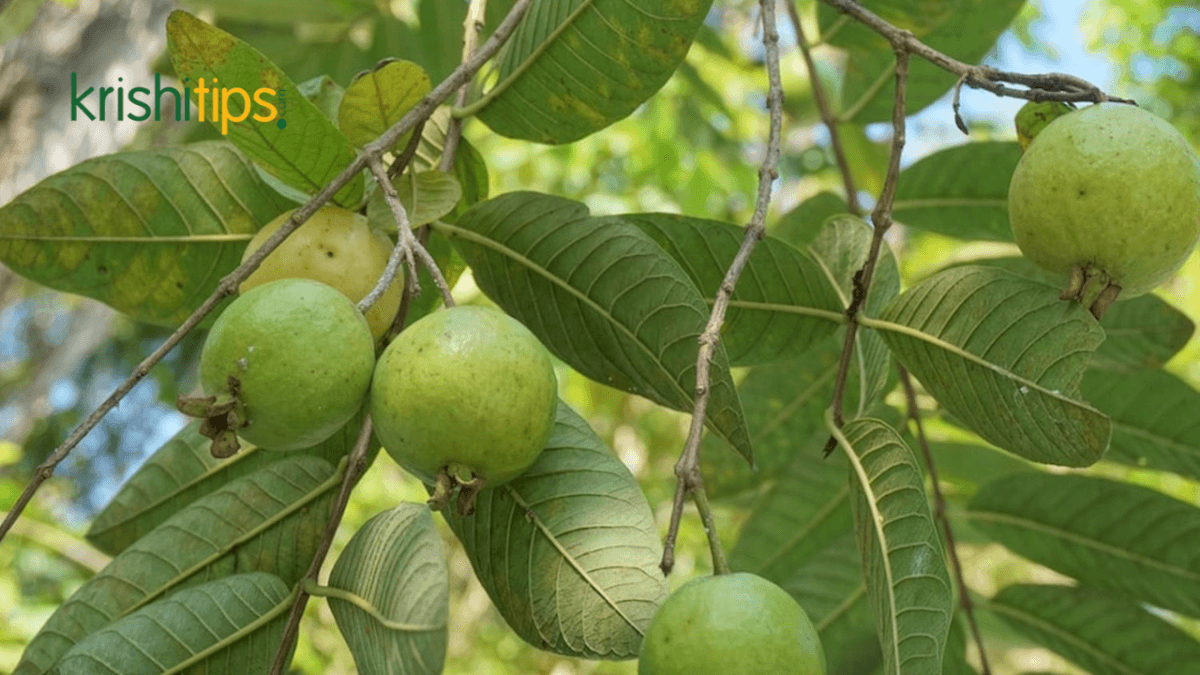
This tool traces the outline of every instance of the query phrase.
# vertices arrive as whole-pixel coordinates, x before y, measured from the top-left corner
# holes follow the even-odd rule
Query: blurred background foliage
[[[628,118],[571,146],[550,147],[505,140],[472,123],[465,132],[487,160],[493,195],[528,188],[584,201],[596,214],[648,211],[684,213],[742,224],[749,218],[766,134],[765,80],[754,0],[717,2],[686,62],[659,94]],[[62,124],[62,82],[43,74],[80,70],[89,59],[119,60],[136,79],[171,70],[162,57],[162,21],[171,4],[156,0],[51,2],[15,0],[0,21],[0,141],[0,204],[43,176],[94,155],[126,148],[154,147],[211,136],[210,127],[172,123],[113,123],[107,136],[81,144]],[[24,645],[56,606],[107,559],[81,539],[87,523],[145,458],[185,423],[173,406],[175,395],[195,389],[195,363],[202,334],[193,334],[123,401],[64,463],[0,549],[0,672],[12,669]],[[91,301],[47,291],[0,268],[0,511],[13,502],[35,467],[169,332],[134,323]],[[1200,143],[1200,9],[1168,0],[1032,0],[984,61],[994,66],[1029,72],[1064,71],[1084,77],[1121,96],[1132,96]],[[344,86],[355,73],[390,55],[423,62],[437,82],[457,64],[464,4],[446,0],[335,3],[297,0],[278,12],[236,11],[241,3],[213,0],[187,4],[264,52],[299,82],[325,73]],[[672,468],[686,431],[686,417],[587,380],[559,366],[562,393],[638,477],[665,533],[674,483]],[[452,583],[452,624],[447,674],[633,674],[635,663],[602,663],[568,659],[532,649],[509,631],[472,575],[467,558],[446,531]],[[786,120],[781,172],[770,223],[822,190],[840,190],[841,182],[790,26],[781,24]],[[888,239],[901,260],[906,286],[950,260],[1014,253],[1010,244],[972,244],[897,227]],[[956,519],[968,584],[983,596],[1010,582],[1058,579],[1052,572],[1020,560],[997,545],[978,546],[965,520]],[[382,453],[354,493],[333,556],[358,525],[398,499],[423,500],[423,489]],[[325,602],[310,603],[292,672],[338,675],[356,672]],[[1030,646],[983,612],[995,672],[1078,672],[1044,650]],[[889,128],[842,126],[852,170],[868,207],[883,180]],[[911,117],[904,164],[968,139],[954,129],[947,96]],[[966,90],[963,111],[974,139],[1014,139],[1010,119],[1020,103]],[[711,569],[702,531],[694,515],[685,519],[672,587]],[[1193,258],[1176,280],[1158,292],[1195,320],[1200,320],[1200,260]],[[1103,464],[1100,469],[1195,503],[1196,484],[1161,474]],[[970,457],[944,456],[952,512],[970,482]],[[1168,367],[1200,386],[1200,340],[1195,339]],[[818,76],[835,95],[840,90],[839,53],[817,47]],[[718,524],[728,543],[735,539],[749,497],[721,505]],[[809,38],[817,35],[813,0],[797,3]],[[454,291],[463,301],[485,302],[467,274]],[[938,440],[965,440],[964,432],[933,424],[929,433]],[[511,2],[491,0],[488,16],[493,23]],[[313,9],[299,21],[291,10]],[[58,43],[80,38],[70,50]]]

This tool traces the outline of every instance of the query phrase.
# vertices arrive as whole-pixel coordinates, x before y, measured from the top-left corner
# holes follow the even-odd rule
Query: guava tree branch
[[[918,441],[928,470],[933,489],[935,505],[934,516],[942,528],[959,593],[959,600],[980,655],[982,675],[991,675],[990,668],[981,634],[975,617],[973,604],[965,582],[961,564],[957,554],[955,539],[946,511],[946,502],[940,487],[936,466],[923,426],[920,411],[911,378],[904,366],[897,366],[899,378],[905,393],[908,419],[914,422]]]
[[[220,281],[217,288],[165,341],[134,369],[130,376],[91,413],[44,462],[37,467],[30,481],[0,524],[0,542],[4,538],[41,485],[53,474],[55,468],[124,396],[226,297],[235,293],[237,288],[281,242],[326,203],[367,166],[368,158],[378,158],[400,138],[422,121],[427,119],[437,107],[474,75],[485,62],[493,56],[512,33],[530,5],[532,0],[517,0],[506,17],[480,49],[420,101],[403,117],[374,141],[366,145],[353,162],[289,218],[262,246],[236,269]]]
[[[1134,101],[1109,96],[1096,86],[1078,77],[1063,73],[1029,74],[1013,73],[982,65],[969,65],[934,49],[917,39],[911,32],[898,28],[865,8],[855,0],[820,0],[826,4],[852,17],[888,40],[894,48],[920,57],[944,70],[959,76],[959,81],[955,88],[954,107],[956,124],[965,134],[967,130],[958,112],[959,89],[964,85],[988,91],[996,95],[1036,101],[1052,100],[1070,102],[1093,101],[1115,101],[1130,103]],[[1021,85],[1026,89],[1009,88],[1005,83]]]
[[[685,500],[691,494],[700,514],[709,543],[715,573],[727,573],[729,569],[712,514],[700,470],[700,445],[710,393],[710,366],[719,341],[720,331],[735,286],[755,246],[766,235],[765,222],[772,195],[772,184],[778,176],[778,161],[781,149],[782,103],[783,93],[779,69],[778,34],[774,0],[761,0],[760,4],[769,86],[767,98],[770,122],[766,153],[760,168],[756,206],[750,221],[746,226],[744,239],[719,288],[705,329],[699,338],[694,409],[687,439],[680,457],[675,466],[677,481],[670,524],[664,543],[664,552],[660,567],[668,575],[674,565],[674,551]]]
[[[487,0],[472,0],[464,19],[464,26],[462,59],[465,63],[473,54],[483,29]],[[439,170],[445,173],[451,173],[462,133],[462,119],[451,115],[443,145],[443,151],[440,161]],[[465,106],[469,94],[470,84],[466,83],[459,89],[455,106],[460,107]]]
[[[837,116],[832,111],[822,84],[818,75],[807,38],[804,32],[794,1],[789,0],[786,4],[790,21],[796,34],[798,46],[806,65],[815,102],[820,116],[830,135],[831,145],[843,181],[848,211],[857,217],[862,212],[851,169],[839,135]]]

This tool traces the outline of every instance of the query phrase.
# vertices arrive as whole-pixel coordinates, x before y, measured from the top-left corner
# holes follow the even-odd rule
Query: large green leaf
[[[940,271],[895,299],[884,312],[881,321],[864,319],[863,324],[879,330],[897,358],[914,374],[947,410],[986,441],[1036,462],[1084,467],[1097,461],[1109,445],[1110,419],[1079,399],[1079,383],[1092,352],[1103,341],[1103,330],[1080,304],[1063,302],[1052,288],[992,267],[963,266]]]
[[[325,531],[329,504],[342,478],[329,463],[316,457],[302,456],[283,460],[233,482],[188,506],[115,557],[103,570],[78,589],[53,614],[28,646],[13,675],[40,675],[46,672],[78,641],[124,615],[184,587],[241,572],[262,571],[277,575],[289,586],[303,576]]]
[[[624,118],[660,89],[684,58],[711,4],[711,0],[538,0],[531,7],[497,58],[496,85],[487,93],[477,116],[494,131],[505,136],[547,143],[567,143],[588,135]]]
[[[528,326],[555,355],[592,380],[642,396],[676,410],[692,410],[698,342],[711,310],[679,264],[646,235],[620,217],[591,218],[585,205],[559,197],[516,191],[473,206],[455,225],[433,224],[434,230],[452,239],[473,270],[476,283],[498,305]],[[718,345],[712,364],[707,424],[746,458],[751,456],[750,442],[723,346]]]
[[[844,214],[849,215],[846,201],[840,196],[834,193],[825,191],[808,198],[791,210],[781,216],[772,227],[770,231],[772,235],[798,247],[808,246],[822,229],[831,217]]]
[[[1200,541],[1193,536],[1200,528],[1200,509],[1145,487],[1079,475],[1053,475],[1041,473],[1021,473],[997,480],[984,486],[970,502],[971,524],[1014,551],[1034,561],[1080,580],[1085,585],[1190,615],[1200,617]]]
[[[449,586],[447,564],[441,540],[427,505],[403,504],[374,516],[355,533],[333,567],[328,585],[345,593],[329,596],[329,604],[340,631],[350,648],[360,673],[367,675],[439,675],[442,671],[446,651]]]
[[[887,675],[941,675],[941,665],[954,604],[953,594],[942,546],[924,489],[924,478],[915,456],[895,431],[879,420],[861,417],[846,424],[840,438],[851,461],[850,484],[853,495],[851,501],[866,581],[866,592],[873,610]]]
[[[1128,465],[1169,471],[1193,478],[1200,478],[1200,422],[1194,415],[1200,407],[1200,393],[1175,375],[1160,370],[1141,370],[1124,373],[1089,371],[1083,378],[1081,389],[1097,408],[1111,417],[1113,427],[1111,449],[1105,458]]]
[[[523,475],[506,484],[480,492],[475,515],[466,517],[443,511],[471,561],[476,575],[511,628],[530,645],[560,654],[595,659],[625,659],[637,656],[645,630],[667,594],[667,584],[658,566],[662,551],[653,515],[633,476],[575,412],[560,402],[556,424],[541,456]]]
[[[294,597],[281,579],[271,574],[258,572],[231,576],[181,591],[169,597],[152,603],[102,628],[76,644],[51,671],[55,675],[164,675],[178,673],[204,673],[208,675],[258,675],[269,670],[274,659]]]
[[[371,70],[362,72],[351,82],[342,98],[338,111],[338,127],[349,142],[358,147],[369,144],[398,121],[430,91],[430,77],[420,66],[413,62],[393,59],[382,62]],[[393,149],[403,150],[411,136],[410,132],[395,141]]]
[[[1092,589],[1045,585],[1017,585],[1006,587],[985,606],[1023,635],[1069,659],[1093,675],[1192,675],[1200,670],[1200,645],[1186,633],[1131,602],[1104,595]]]
[[[90,543],[110,555],[115,555],[193,502],[234,480],[253,473],[292,454],[282,454],[247,445],[232,457],[224,460],[214,458],[210,452],[211,441],[199,434],[200,420],[185,427],[156,451],[122,486],[106,507],[94,519],[86,535]],[[357,439],[362,422],[361,414],[351,419],[342,429],[318,446],[301,451],[335,464],[351,451]],[[366,459],[368,467],[381,448],[378,440],[374,436]]]
[[[745,266],[733,293],[721,332],[721,339],[733,367],[794,358],[807,351],[815,344],[830,337],[840,323],[842,306],[836,291],[821,264],[805,253],[780,240],[768,237],[758,242]],[[622,219],[641,229],[675,259],[707,300],[712,303],[745,236],[743,228],[721,222],[668,214],[625,215]]]
[[[1013,241],[1008,219],[1008,186],[1021,154],[1020,146],[1015,142],[993,142],[970,143],[941,150],[918,161],[902,171],[897,182],[893,213],[896,219],[906,225],[961,239],[976,240]]]
[[[898,24],[913,31],[925,44],[949,56],[969,64],[978,63],[1017,15],[1026,0],[921,0],[915,3],[904,0],[867,3],[868,9],[889,8],[883,13],[900,17]],[[831,44],[846,48],[850,54],[845,67],[846,79],[842,96],[842,117],[848,117],[861,124],[890,121],[892,116],[895,57],[890,45],[865,26],[849,18],[831,39]],[[914,59],[910,61],[907,82],[907,112],[914,114],[940,98],[956,83],[956,76],[923,59]],[[842,17],[838,11],[822,3],[818,12],[823,33]]]
[[[97,299],[137,319],[165,326],[178,325],[214,291],[221,278],[239,265],[243,249],[257,230],[290,206],[263,182],[243,155],[226,142],[204,142],[169,149],[118,153],[87,160],[41,181],[0,209],[0,260],[13,271],[52,288]]]
[[[167,22],[168,46],[175,69],[180,79],[193,86],[203,78],[207,88],[220,87],[222,105],[228,109],[220,120],[213,118],[211,102],[217,93],[211,91],[206,101],[208,111],[197,110],[198,120],[211,122],[236,145],[272,175],[287,185],[306,194],[314,194],[325,187],[339,173],[354,161],[355,153],[349,141],[315,105],[300,94],[295,84],[264,55],[232,35],[179,9],[169,15]],[[364,182],[361,172],[335,195],[334,202],[350,208],[355,208],[363,196]],[[272,91],[261,96],[275,109],[275,116],[258,100],[262,89]],[[234,87],[246,91],[246,98],[229,93]],[[198,105],[200,96],[192,89]],[[260,122],[255,116],[269,118]]]

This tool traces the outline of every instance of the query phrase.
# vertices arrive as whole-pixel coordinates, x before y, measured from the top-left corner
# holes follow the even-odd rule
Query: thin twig
[[[414,288],[414,294],[419,291],[415,258],[419,258],[431,275],[441,294],[446,307],[451,307],[455,305],[448,283],[437,264],[427,250],[414,236],[407,214],[394,187],[388,179],[379,158],[371,158],[368,163],[369,168],[379,181],[384,196],[392,211],[397,224],[398,241],[389,259],[388,268],[393,274],[402,257],[407,264],[411,284]]]
[[[677,485],[673,503],[671,522],[664,543],[664,551],[660,567],[668,575],[674,565],[674,552],[685,499],[691,493],[703,520],[712,555],[715,574],[726,573],[729,569],[714,522],[700,471],[700,445],[710,392],[710,365],[717,346],[726,311],[737,282],[757,242],[765,236],[765,222],[772,195],[772,184],[778,176],[778,161],[781,150],[782,105],[783,93],[779,69],[778,34],[774,0],[761,0],[762,28],[769,82],[768,101],[770,125],[766,154],[759,170],[758,190],[755,211],[746,227],[743,241],[720,286],[706,327],[699,338],[694,409],[688,437],[680,457],[675,466]]]
[[[853,296],[846,310],[847,326],[831,403],[832,417],[835,425],[839,428],[844,424],[843,411],[843,401],[845,386],[858,329],[858,314],[865,303],[885,234],[892,224],[892,207],[900,165],[900,160],[905,141],[906,90],[909,54],[902,46],[894,44],[896,59],[895,77],[896,85],[893,112],[893,134],[888,169],[882,193],[872,213],[873,236],[867,257],[862,266],[853,277]],[[837,438],[831,435],[824,449],[826,457],[836,448]]]
[[[861,215],[862,211],[849,163],[839,135],[837,118],[831,109],[822,84],[818,75],[794,0],[784,0],[796,36],[798,45],[806,65],[813,94],[820,116],[830,135],[831,147],[840,170],[846,195],[847,209],[853,215]]]
[[[936,467],[924,429],[911,377],[903,366],[898,366],[899,378],[903,387],[907,403],[908,418],[915,423],[918,443],[922,451],[932,483],[935,503],[934,517],[941,525],[958,587],[960,603],[965,614],[974,639],[977,645],[981,663],[982,675],[991,675],[989,663],[985,652],[983,639],[975,618],[974,609],[963,574],[962,566],[957,554],[954,534],[946,514],[946,502],[940,487]]]
[[[467,61],[474,52],[484,26],[487,0],[472,0],[464,20],[462,60]],[[452,171],[455,158],[462,135],[462,118],[451,116],[443,143],[443,148],[439,166],[440,172],[447,173]],[[456,107],[465,106],[469,94],[470,84],[466,83],[460,88],[456,100]]]
[[[418,151],[423,132],[427,119],[421,119],[413,129],[408,143],[403,151],[396,157],[388,168],[387,175],[393,179],[407,168]]]
[[[37,467],[31,480],[0,524],[0,542],[4,538],[38,489],[53,473],[55,468],[69,453],[131,389],[226,297],[233,294],[237,288],[281,242],[365,168],[369,157],[378,158],[402,136],[431,114],[450,95],[469,80],[487,60],[491,58],[511,34],[524,15],[532,0],[517,0],[506,17],[470,61],[462,64],[448,77],[421,100],[400,120],[374,141],[366,145],[358,157],[302,207],[249,258],[219,282],[217,289],[184,322],[163,344],[137,366],[129,377],[87,417],[45,461]]]

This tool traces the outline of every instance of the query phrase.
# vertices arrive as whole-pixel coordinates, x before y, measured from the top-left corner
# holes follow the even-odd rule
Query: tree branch
[[[952,529],[946,514],[946,502],[940,487],[936,467],[924,429],[911,377],[903,366],[898,366],[899,377],[905,393],[908,418],[915,423],[918,443],[922,451],[931,480],[935,501],[935,518],[941,525],[958,587],[960,604],[964,611],[973,637],[977,645],[981,663],[982,675],[992,675],[984,646],[983,639],[975,618],[973,604],[963,574],[961,563],[957,554],[955,540]]]
[[[688,437],[675,469],[677,488],[674,496],[671,521],[664,543],[664,552],[660,567],[668,575],[674,564],[674,552],[685,499],[691,493],[703,520],[712,555],[715,574],[726,573],[729,569],[714,522],[700,471],[700,442],[703,432],[710,392],[710,365],[719,341],[720,331],[735,286],[757,242],[765,236],[765,222],[772,195],[772,184],[778,177],[778,161],[781,149],[782,103],[783,93],[779,69],[778,34],[774,0],[761,0],[762,28],[769,82],[768,103],[770,126],[766,154],[760,167],[756,206],[750,222],[746,226],[744,239],[720,286],[705,329],[699,338],[694,409]]]
[[[491,58],[515,29],[529,7],[531,0],[518,0],[491,36],[469,61],[464,63],[413,107],[405,116],[374,141],[366,145],[359,156],[315,196],[302,206],[252,255],[219,283],[217,288],[160,347],[138,365],[127,379],[89,415],[47,459],[37,467],[31,480],[0,524],[0,542],[4,538],[38,489],[53,473],[55,468],[125,395],[226,297],[235,293],[237,288],[279,244],[367,166],[368,158],[378,158],[402,136],[431,115],[438,105],[469,80],[487,60]]]
[[[462,60],[466,63],[473,54],[483,29],[487,0],[472,0],[464,20],[464,26]],[[451,172],[462,135],[462,119],[452,115],[448,124],[439,166],[439,170],[445,173]],[[470,85],[468,83],[459,88],[455,106],[460,107],[465,105],[468,97]]]

